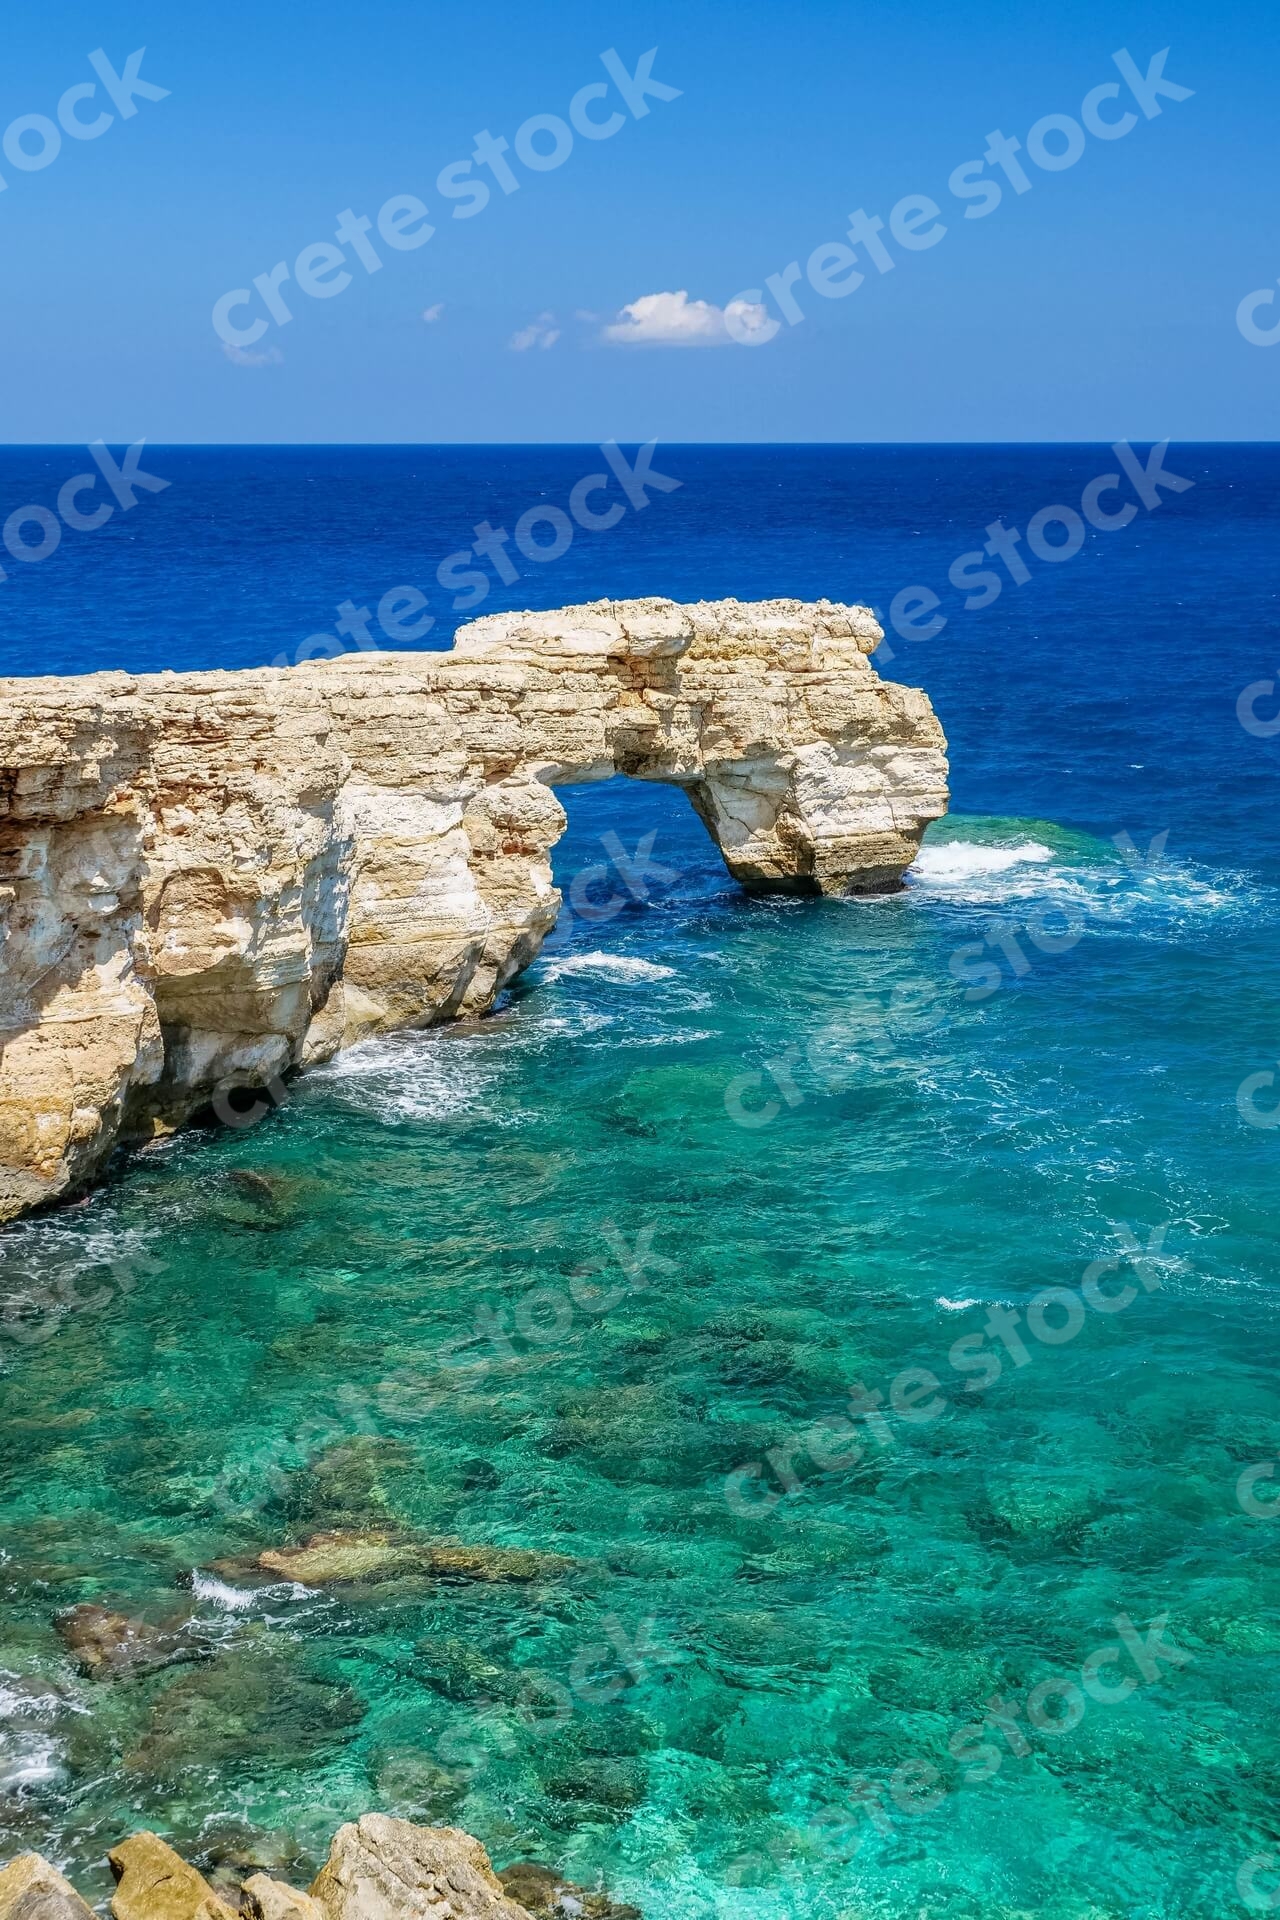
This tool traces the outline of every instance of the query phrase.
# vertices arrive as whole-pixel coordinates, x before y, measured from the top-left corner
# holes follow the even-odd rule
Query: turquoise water
[[[1217,1920],[1240,1905],[1237,1868],[1280,1840],[1280,1528],[1236,1500],[1240,1472],[1280,1454],[1274,1303],[1274,1133],[1241,1120],[1235,1089],[1280,1051],[1274,955],[1280,896],[1241,860],[1189,858],[1175,834],[1162,859],[1050,821],[956,815],[933,830],[909,890],[883,902],[748,901],[727,880],[680,794],[622,784],[572,794],[561,879],[654,831],[647,899],[598,876],[588,896],[620,907],[569,921],[489,1021],[368,1046],[303,1080],[259,1127],[189,1136],[135,1159],[91,1201],[6,1235],[0,1564],[3,1851],[38,1844],[101,1895],[106,1845],[146,1823],[207,1864],[265,1833],[295,1878],[315,1866],[336,1823],[373,1807],[472,1830],[500,1863],[530,1854],[636,1902],[650,1920],[1016,1920]],[[521,1584],[398,1578],[326,1591],[245,1585],[211,1565],[335,1527],[553,1550],[579,1564]],[[78,1676],[50,1623],[58,1610],[87,1600],[165,1624],[193,1617],[212,1657],[128,1680]],[[1165,1655],[1144,1674],[1116,1624],[1166,1616]],[[1000,1307],[1022,1315],[1008,1347],[982,1328]],[[1011,1731],[969,1732],[999,1697]]]

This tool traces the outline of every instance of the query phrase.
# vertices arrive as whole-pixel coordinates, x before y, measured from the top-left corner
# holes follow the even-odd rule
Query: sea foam
[[[1053,860],[1053,850],[1037,841],[1026,841],[1010,846],[998,846],[960,841],[953,841],[935,845],[923,845],[910,870],[913,876],[934,882],[966,881],[982,876],[1000,874],[1022,864],[1045,865]]]
[[[191,1589],[196,1599],[226,1612],[238,1612],[247,1610],[252,1607],[257,1596],[254,1590],[236,1588],[209,1574],[193,1569]]]
[[[675,977],[676,968],[626,955],[595,951],[548,961],[545,966],[545,979],[553,982],[567,975],[595,974],[619,984],[634,981],[653,981]]]

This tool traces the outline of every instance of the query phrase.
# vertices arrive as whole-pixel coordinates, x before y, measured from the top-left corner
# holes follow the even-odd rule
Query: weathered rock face
[[[243,1907],[250,1920],[325,1920],[324,1910],[309,1895],[259,1872],[247,1879],[243,1887]]]
[[[530,1920],[526,1910],[506,1895],[481,1844],[459,1829],[421,1827],[380,1814],[370,1814],[338,1830],[328,1860],[309,1891],[327,1920]]]
[[[284,670],[0,681],[0,1221],[88,1182],[117,1140],[175,1126],[212,1101],[235,1111],[234,1086],[258,1087],[375,1034],[481,1012],[536,951],[559,910],[548,855],[566,820],[552,787],[624,774],[684,786],[735,877],[748,887],[808,892],[876,892],[898,886],[927,822],[946,810],[945,739],[923,692],[880,681],[866,658],[882,635],[868,609],[790,601],[678,604],[648,599],[483,619],[460,631],[451,654],[358,654]]]
[[[39,1855],[28,1853],[11,1860],[0,1872],[0,1920],[95,1920],[92,1911],[60,1873]]]
[[[108,1853],[108,1862],[118,1883],[111,1902],[114,1920],[236,1920],[236,1910],[218,1898],[201,1875],[154,1833],[143,1830]]]

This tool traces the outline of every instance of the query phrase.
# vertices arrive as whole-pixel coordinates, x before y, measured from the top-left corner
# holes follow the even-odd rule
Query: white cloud
[[[424,310],[421,317],[426,324],[433,324],[439,320],[444,310],[444,302],[437,302]]]
[[[737,299],[729,302],[724,310],[706,301],[691,301],[686,290],[645,295],[623,308],[617,320],[604,328],[601,338],[609,343],[657,346],[722,346],[734,343],[753,345],[772,339],[779,329],[762,304]]]
[[[509,344],[512,351],[523,352],[535,347],[544,350],[551,348],[561,336],[561,331],[555,324],[555,314],[545,311],[531,324],[513,334]]]
[[[252,352],[231,343],[224,342],[222,350],[229,361],[236,365],[252,367],[260,367],[283,364],[284,356],[277,347],[272,346],[260,353]]]

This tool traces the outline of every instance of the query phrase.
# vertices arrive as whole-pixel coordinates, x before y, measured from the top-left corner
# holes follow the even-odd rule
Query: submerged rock
[[[451,1769],[440,1764],[418,1748],[405,1747],[386,1752],[376,1760],[373,1774],[379,1798],[397,1808],[399,1816],[427,1826],[449,1824],[452,1816],[469,1791],[472,1770],[464,1766]]]
[[[602,1892],[588,1890],[564,1879],[543,1865],[528,1861],[516,1863],[501,1871],[498,1877],[509,1896],[525,1907],[535,1920],[642,1920],[639,1908],[614,1903]]]
[[[227,1650],[219,1660],[177,1674],[151,1702],[146,1726],[122,1757],[125,1771],[172,1783],[189,1767],[241,1767],[250,1756],[258,1766],[296,1769],[321,1765],[350,1739],[364,1717],[364,1703],[352,1687],[328,1671],[321,1658],[268,1636]],[[251,1863],[273,1867],[272,1860]]]
[[[743,1439],[740,1426],[722,1432],[691,1395],[652,1381],[641,1384],[614,1384],[581,1388],[556,1404],[556,1418],[542,1446],[551,1459],[579,1457],[600,1475],[618,1485],[701,1485],[711,1473],[729,1470],[738,1460]]]
[[[507,1895],[480,1843],[459,1829],[422,1827],[374,1813],[338,1830],[327,1863],[309,1890],[328,1920],[530,1920],[527,1910]]]
[[[293,1526],[332,1531],[379,1527],[394,1528],[397,1523],[397,1483],[409,1487],[418,1470],[414,1453],[402,1440],[358,1434],[338,1441],[313,1461],[283,1504],[287,1519]]]
[[[195,1636],[187,1625],[177,1630],[158,1627],[93,1604],[82,1604],[55,1619],[55,1626],[66,1648],[75,1656],[83,1672],[92,1677],[124,1677],[152,1672],[170,1665],[210,1658],[212,1647]]]
[[[0,1920],[95,1920],[91,1910],[65,1878],[49,1863],[36,1853],[27,1853],[17,1857],[0,1871]]]
[[[304,1178],[273,1170],[266,1171],[250,1168],[232,1168],[226,1174],[214,1199],[213,1216],[231,1226],[267,1233],[280,1231],[297,1221],[313,1183]]]
[[[219,1898],[203,1877],[153,1832],[142,1831],[108,1853],[108,1862],[118,1883],[111,1902],[114,1920],[236,1920],[236,1911]]]
[[[320,1531],[298,1546],[263,1551],[257,1558],[256,1567],[262,1572],[310,1586],[375,1582],[390,1579],[412,1568],[412,1559],[393,1535],[383,1530],[351,1530]]]
[[[441,1540],[429,1549],[429,1569],[440,1577],[480,1581],[529,1581],[537,1578],[567,1574],[575,1570],[580,1563],[568,1556],[525,1549],[470,1545],[451,1540]]]
[[[604,1819],[619,1819],[644,1803],[647,1784],[647,1770],[642,1756],[590,1755],[566,1761],[542,1783],[552,1800],[580,1803]]]
[[[458,1635],[426,1636],[416,1644],[415,1651],[423,1675],[433,1690],[454,1701],[499,1700],[517,1698],[527,1675],[493,1661],[473,1640]]]
[[[268,1550],[244,1559],[216,1562],[212,1571],[225,1578],[268,1577],[292,1581],[307,1587],[374,1584],[416,1576],[485,1582],[506,1581],[522,1582],[571,1572],[579,1564],[566,1556],[523,1549],[467,1544],[450,1538],[419,1542],[382,1529],[329,1531],[315,1534],[299,1545]]]
[[[265,1832],[244,1821],[233,1819],[209,1829],[207,1825],[202,1831],[202,1855],[210,1864],[211,1878],[228,1877],[240,1886],[250,1874],[290,1871],[301,1857],[301,1847],[297,1837],[284,1828]]]
[[[275,1209],[278,1204],[278,1182],[260,1171],[253,1169],[232,1169],[228,1176],[230,1183],[248,1197],[269,1209]]]

